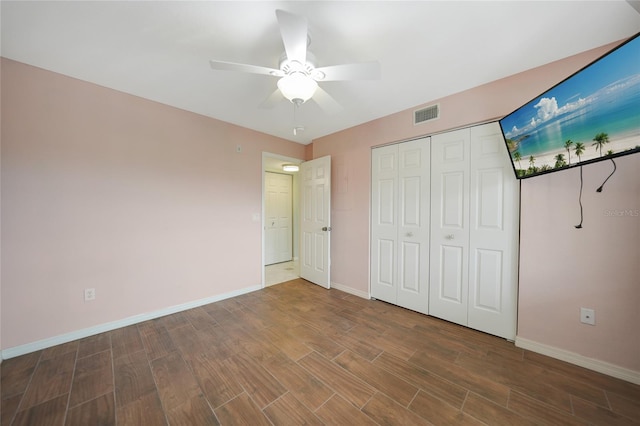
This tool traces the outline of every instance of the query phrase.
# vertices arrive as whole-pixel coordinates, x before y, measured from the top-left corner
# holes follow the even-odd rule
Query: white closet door
[[[519,209],[519,184],[513,173],[505,147],[503,138],[497,123],[471,128],[471,172],[469,286],[469,298],[468,323],[469,327],[514,340],[516,331],[517,282]]]
[[[429,235],[429,202],[430,190],[429,167],[430,158],[429,137],[417,140],[374,149],[372,153],[371,270],[371,291],[372,297],[423,313],[428,313]]]
[[[430,156],[429,137],[417,140],[398,144],[398,223],[397,254],[398,276],[397,305],[427,314],[428,310],[429,272],[429,218],[430,196],[430,177],[429,170]]]
[[[469,211],[470,129],[463,129],[433,136],[431,140],[431,255],[429,309],[430,315],[467,326],[468,298]]]
[[[397,219],[398,181],[398,144],[372,149],[371,240],[371,294],[374,298],[395,304],[397,303],[397,241],[398,227]]]

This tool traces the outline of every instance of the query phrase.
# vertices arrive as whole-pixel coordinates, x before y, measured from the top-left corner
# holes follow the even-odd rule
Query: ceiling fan
[[[312,98],[326,112],[331,114],[338,111],[342,108],[328,93],[318,86],[318,82],[367,79],[380,79],[380,65],[378,61],[317,67],[314,55],[308,49],[308,25],[306,17],[281,10],[275,10],[285,50],[280,59],[278,69],[255,65],[243,64],[213,60],[209,61],[213,70],[235,71],[266,75],[279,78],[277,84],[278,88],[263,104],[267,106],[272,105],[283,96],[293,103],[298,106]]]

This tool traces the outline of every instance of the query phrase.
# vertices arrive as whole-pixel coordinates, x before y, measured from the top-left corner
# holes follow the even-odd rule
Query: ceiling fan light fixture
[[[283,171],[288,172],[298,172],[299,170],[299,166],[295,164],[284,164],[282,167]]]
[[[278,79],[277,85],[283,96],[292,102],[298,104],[304,103],[313,96],[318,86],[317,82],[303,73],[295,72]]]

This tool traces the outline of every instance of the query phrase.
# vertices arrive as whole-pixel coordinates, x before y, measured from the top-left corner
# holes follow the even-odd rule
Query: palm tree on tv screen
[[[610,142],[607,133],[601,132],[596,135],[593,140],[596,142],[591,146],[595,146],[597,151],[599,151],[600,155],[601,158],[602,156],[602,147],[606,144]]]
[[[537,170],[535,166],[535,157],[532,155],[530,155],[529,160],[530,166],[529,170],[532,172],[536,172]]]
[[[571,164],[570,155],[570,147],[575,143],[571,140],[569,139],[565,142],[564,146],[567,151],[568,155],[568,162],[569,166]]]
[[[585,148],[584,144],[582,142],[578,142],[576,143],[575,144],[575,148],[574,150],[579,159],[579,163],[581,160],[581,156],[584,152],[584,148]]]
[[[518,162],[519,168],[522,169],[521,162],[522,157],[518,150],[513,153],[513,159]]]

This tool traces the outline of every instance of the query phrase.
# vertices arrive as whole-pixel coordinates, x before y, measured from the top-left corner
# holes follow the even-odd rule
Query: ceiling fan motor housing
[[[317,80],[321,80],[324,76],[324,74],[320,72],[315,72],[316,62],[315,56],[311,52],[307,51],[306,60],[304,64],[298,61],[294,60],[289,60],[286,55],[286,52],[282,54],[279,63],[279,68],[285,75],[289,75],[296,72],[300,72]]]

